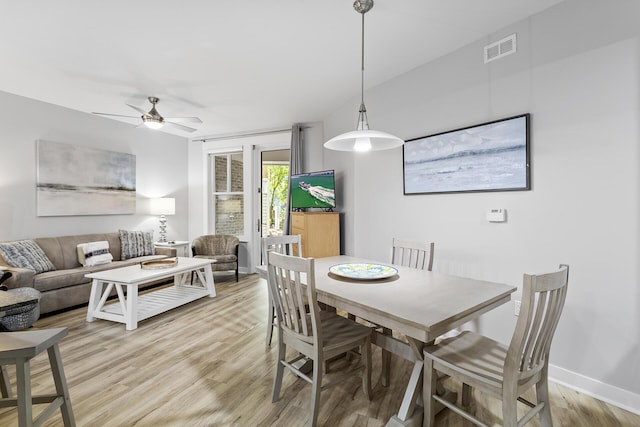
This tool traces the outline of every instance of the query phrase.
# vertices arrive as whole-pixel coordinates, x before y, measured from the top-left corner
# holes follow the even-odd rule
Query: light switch
[[[488,222],[505,222],[506,220],[506,209],[492,209],[488,211],[487,212],[486,217]]]

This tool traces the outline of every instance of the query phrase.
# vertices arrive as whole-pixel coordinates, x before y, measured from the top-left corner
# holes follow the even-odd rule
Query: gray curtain
[[[303,172],[302,158],[303,142],[303,133],[304,127],[300,124],[294,124],[292,127],[291,137],[290,158],[290,170],[289,175],[296,174]],[[291,198],[291,182],[289,178],[286,214],[283,231],[283,234],[287,235],[290,234],[290,229],[291,211],[289,207]]]

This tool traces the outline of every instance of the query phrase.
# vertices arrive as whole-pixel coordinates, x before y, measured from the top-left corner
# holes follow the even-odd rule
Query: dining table
[[[422,426],[422,409],[430,397],[422,395],[423,359],[423,348],[442,335],[509,301],[516,287],[511,285],[451,275],[438,272],[394,265],[352,256],[342,255],[315,259],[315,281],[318,301],[380,326],[386,330],[392,330],[395,334],[374,331],[372,343],[393,354],[407,360],[412,366],[411,374],[398,412],[387,422],[386,426]],[[266,267],[257,268],[262,277],[266,277]],[[449,393],[448,398],[455,399],[455,394]]]

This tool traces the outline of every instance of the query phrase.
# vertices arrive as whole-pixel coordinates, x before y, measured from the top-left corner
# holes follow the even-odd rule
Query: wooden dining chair
[[[435,244],[432,242],[428,243],[420,241],[412,241],[395,238],[393,238],[392,245],[392,258],[391,263],[395,265],[432,271]],[[382,349],[382,373],[381,382],[383,386],[387,386],[390,381],[391,354],[388,350]],[[374,324],[375,328],[385,335],[392,335],[392,330]],[[348,317],[353,321],[357,318],[353,315],[348,313]]]
[[[67,328],[56,328],[39,330],[0,333],[0,365],[2,366],[0,382],[0,387],[2,394],[0,401],[0,408],[7,407],[18,407],[18,427],[26,427],[36,425],[40,425],[59,408],[61,412],[64,427],[75,427],[75,421],[72,409],[58,344],[61,339],[67,334]],[[31,387],[30,360],[45,350],[48,354],[56,391],[52,394],[32,396]],[[16,397],[12,396],[9,382],[7,376],[7,372],[3,367],[8,364],[15,365],[17,389]],[[34,421],[32,404],[45,404],[49,404]]]
[[[264,263],[267,264],[268,260],[267,255],[269,250],[282,254],[301,257],[302,255],[302,249],[301,236],[297,234],[295,235],[289,235],[266,237],[262,237],[262,258]],[[267,326],[266,344],[267,348],[271,346],[274,327],[275,327],[276,315],[270,289],[269,294]]]
[[[433,266],[434,246],[435,246],[434,242],[427,243],[425,242],[404,240],[393,238],[392,247],[392,264],[431,271]]]
[[[468,331],[425,348],[423,390],[426,396],[431,396],[424,410],[425,426],[434,426],[434,406],[437,401],[477,425],[486,426],[483,422],[472,414],[440,397],[436,392],[437,372],[441,372],[462,382],[462,406],[469,405],[472,387],[502,400],[503,423],[505,427],[522,426],[539,413],[541,426],[552,426],[548,389],[548,360],[551,343],[564,305],[567,289],[569,266],[560,264],[560,271],[539,275],[523,275],[523,298],[514,333],[508,347],[487,337]],[[537,403],[532,403],[522,397],[523,393],[535,386]],[[527,405],[530,409],[521,419],[517,419],[517,401]]]
[[[284,368],[288,368],[296,375],[312,384],[309,426],[316,426],[320,404],[320,392],[365,369],[362,378],[362,387],[367,398],[371,399],[371,329],[331,312],[320,310],[317,299],[315,281],[314,259],[284,255],[269,251],[268,258],[269,285],[271,290],[278,319],[278,352],[272,399],[273,403],[279,400]],[[356,366],[350,365],[346,372],[325,383],[323,367],[326,361],[346,352],[358,350],[362,361]],[[313,371],[311,377],[297,369],[293,364],[306,356],[313,361]],[[287,345],[296,350],[299,354],[291,360],[286,359]],[[302,283],[302,277],[306,278],[306,287]]]

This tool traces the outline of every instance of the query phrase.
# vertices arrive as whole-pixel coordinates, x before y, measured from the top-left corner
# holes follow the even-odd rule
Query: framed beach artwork
[[[109,151],[63,143],[40,140],[36,142],[37,162],[37,216],[105,215],[114,214],[134,214],[136,210],[136,162],[135,155]]]
[[[496,191],[515,191],[530,190],[530,114],[516,116],[406,141],[403,150],[404,195]]]

